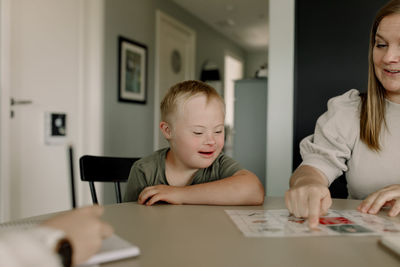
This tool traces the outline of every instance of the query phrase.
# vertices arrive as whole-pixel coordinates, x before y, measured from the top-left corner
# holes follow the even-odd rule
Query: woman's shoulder
[[[339,135],[343,137],[347,140],[346,143],[353,144],[357,137],[359,133],[360,110],[361,98],[360,93],[357,89],[352,89],[341,95],[331,98],[328,102],[328,110],[318,118],[316,128],[317,128],[324,132],[324,134],[330,135],[334,138]]]
[[[348,91],[342,94],[343,95],[336,96],[328,100],[328,110],[338,110],[347,109],[359,110],[361,99],[360,92],[356,89],[352,89]]]
[[[360,109],[361,105],[361,99],[360,92],[355,89],[351,89],[343,94],[332,98],[328,100],[327,107],[327,112],[325,113],[328,118],[337,118],[340,120],[348,120],[350,121],[359,120]]]

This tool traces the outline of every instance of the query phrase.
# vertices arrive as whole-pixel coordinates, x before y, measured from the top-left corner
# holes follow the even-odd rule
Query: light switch
[[[65,144],[67,135],[67,117],[66,113],[46,112],[45,117],[45,143],[49,145],[52,145]]]

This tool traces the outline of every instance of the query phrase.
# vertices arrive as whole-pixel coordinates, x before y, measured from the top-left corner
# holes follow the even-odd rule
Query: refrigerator
[[[266,182],[266,167],[267,113],[267,78],[257,78],[253,79],[235,80],[234,95],[235,99],[234,104],[233,146],[233,158],[239,162],[244,168],[249,170],[256,174],[265,188]]]

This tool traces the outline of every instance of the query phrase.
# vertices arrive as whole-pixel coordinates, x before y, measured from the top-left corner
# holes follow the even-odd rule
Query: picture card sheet
[[[288,210],[284,209],[278,210],[224,210],[243,234],[247,237],[289,237],[312,236],[350,235],[373,235],[396,234],[400,234],[400,223],[391,220],[383,217],[379,217],[375,215],[361,213],[355,210],[329,210],[326,215],[320,218],[319,230],[315,231],[311,231],[308,227],[307,220],[295,217],[289,214]]]

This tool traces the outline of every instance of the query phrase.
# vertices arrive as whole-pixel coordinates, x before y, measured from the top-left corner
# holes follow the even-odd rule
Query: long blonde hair
[[[393,14],[400,14],[400,0],[393,0],[389,2],[379,10],[375,18],[370,32],[369,57],[368,86],[367,94],[362,94],[361,97],[360,126],[360,138],[371,150],[380,151],[380,146],[379,137],[383,124],[386,128],[385,111],[385,89],[377,78],[375,72],[373,58],[373,51],[375,44],[375,36],[379,25],[382,19],[387,16]]]

